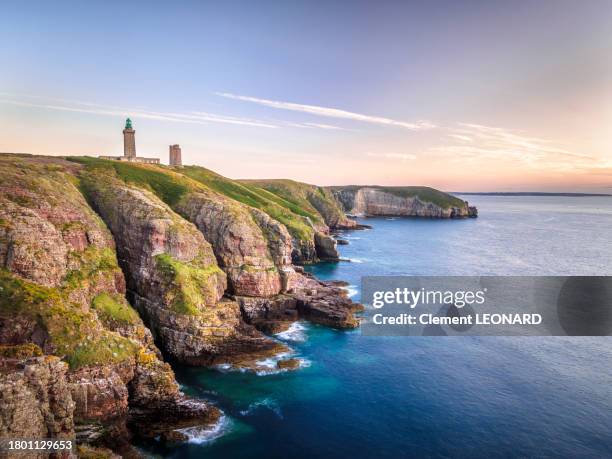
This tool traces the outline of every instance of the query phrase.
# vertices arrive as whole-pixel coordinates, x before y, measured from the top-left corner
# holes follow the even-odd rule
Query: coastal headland
[[[286,354],[288,347],[268,335],[287,329],[298,318],[340,329],[358,328],[361,305],[350,301],[341,282],[322,282],[305,272],[301,265],[324,260],[339,260],[334,231],[361,228],[348,214],[454,218],[477,216],[476,208],[455,197],[427,187],[322,187],[286,180],[235,181],[198,166],[177,167],[80,157],[58,157],[0,154],[0,428],[5,436],[20,438],[76,438],[84,447],[130,455],[130,439],[135,435],[180,441],[183,428],[208,425],[220,419],[220,410],[205,401],[184,396],[167,361],[200,366],[227,366],[253,372],[261,359]],[[299,367],[289,356],[279,359],[278,367],[284,371]]]

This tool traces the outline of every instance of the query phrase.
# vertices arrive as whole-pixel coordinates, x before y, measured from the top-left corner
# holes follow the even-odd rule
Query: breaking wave
[[[232,427],[232,422],[227,416],[222,415],[214,425],[210,426],[194,426],[176,430],[188,437],[187,442],[195,444],[204,444],[213,442],[230,431]]]
[[[279,339],[285,341],[299,342],[303,342],[307,339],[306,333],[307,327],[305,323],[300,321],[297,321],[292,323],[288,329],[282,332],[276,333],[275,336]]]
[[[279,405],[277,401],[268,397],[250,404],[247,409],[239,411],[242,416],[248,416],[258,409],[263,408],[268,409],[278,416],[281,419],[283,419],[283,415]]]

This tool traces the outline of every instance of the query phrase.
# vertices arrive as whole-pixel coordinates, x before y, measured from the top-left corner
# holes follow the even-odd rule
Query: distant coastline
[[[612,196],[612,194],[600,193],[583,193],[561,192],[449,192],[450,194],[457,195],[472,195],[495,196],[554,196],[577,197],[608,197]]]

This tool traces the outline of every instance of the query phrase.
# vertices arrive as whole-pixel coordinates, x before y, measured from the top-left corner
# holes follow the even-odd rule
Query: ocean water
[[[169,448],[147,444],[147,451],[166,457],[281,458],[339,457],[343,458],[450,457],[490,458],[501,457],[612,457],[612,338],[522,337],[364,337],[358,331],[342,332],[301,322],[277,338],[289,344],[305,364],[299,371],[262,375],[182,367],[175,369],[185,392],[214,401],[225,413],[223,422],[208,432],[189,432],[192,441]],[[379,218],[363,220],[374,229],[344,233],[351,245],[339,247],[343,257],[353,261],[321,264],[307,268],[321,278],[348,280],[353,297],[358,300],[361,275],[612,275],[612,197],[507,197],[469,196],[469,201],[479,207],[480,218],[454,221]]]

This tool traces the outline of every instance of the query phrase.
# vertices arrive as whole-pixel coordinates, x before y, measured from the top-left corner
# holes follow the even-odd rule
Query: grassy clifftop
[[[291,234],[295,237],[302,240],[309,240],[315,236],[312,228],[305,219],[309,218],[312,222],[317,222],[321,219],[317,213],[285,200],[263,189],[248,183],[231,180],[205,168],[197,166],[188,166],[181,169],[181,173],[219,193],[242,203],[261,210],[285,225]]]
[[[282,202],[307,212],[314,223],[322,224],[334,227],[345,223],[345,218],[344,213],[330,190],[326,188],[286,179],[271,179],[267,180],[244,180],[240,182],[250,186],[255,186],[268,192],[273,195]]]

